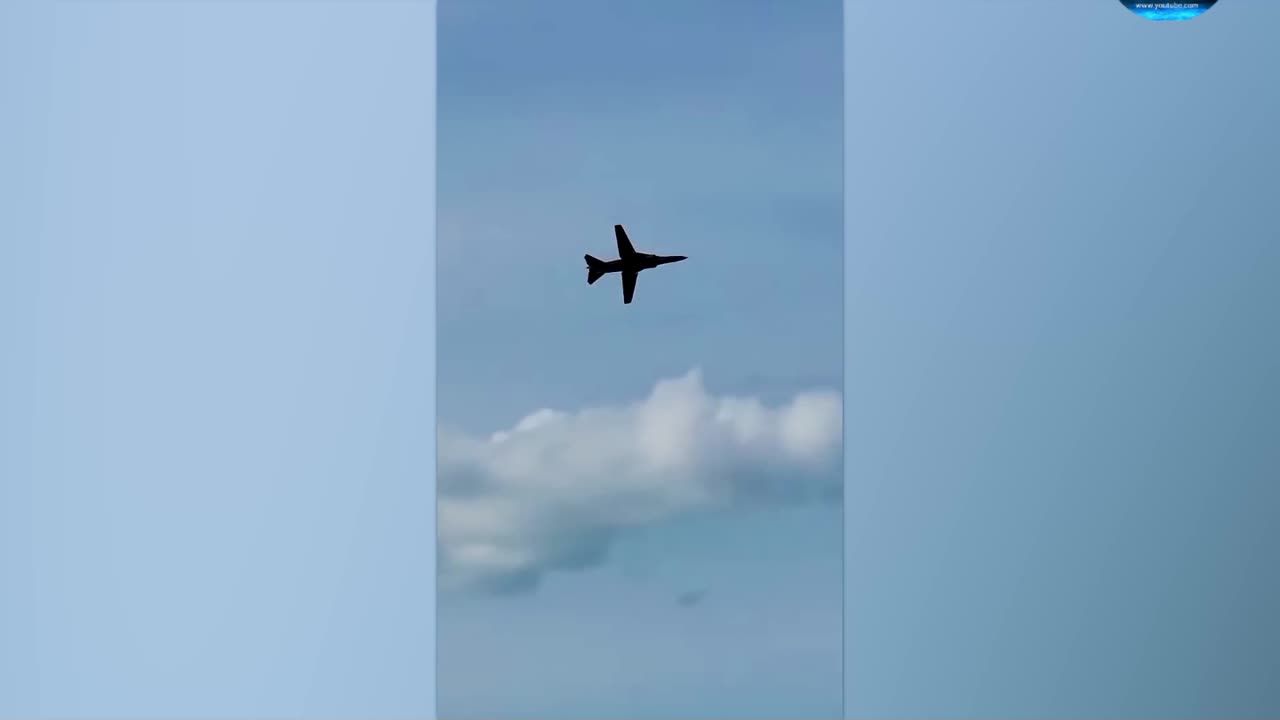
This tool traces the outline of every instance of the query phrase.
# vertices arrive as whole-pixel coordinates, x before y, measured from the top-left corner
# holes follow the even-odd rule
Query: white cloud
[[[530,414],[510,429],[482,439],[441,429],[439,441],[439,533],[442,583],[446,586],[513,590],[534,587],[545,571],[587,567],[603,560],[614,537],[621,532],[686,514],[755,502],[775,503],[837,499],[840,490],[841,398],[836,390],[797,393],[788,403],[772,408],[750,397],[713,397],[706,390],[697,369],[682,377],[659,381],[647,398],[629,406],[592,408],[571,412],[543,409]]]

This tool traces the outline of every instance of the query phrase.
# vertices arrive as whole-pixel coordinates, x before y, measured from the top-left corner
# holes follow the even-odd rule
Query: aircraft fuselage
[[[651,269],[661,265],[677,262],[687,259],[687,256],[663,256],[651,254],[637,253],[633,258],[621,258],[605,262],[595,267],[602,273],[608,273],[628,271],[637,272],[647,269]]]

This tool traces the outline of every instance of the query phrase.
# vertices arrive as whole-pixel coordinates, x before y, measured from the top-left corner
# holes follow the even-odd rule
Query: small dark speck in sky
[[[702,590],[686,591],[677,596],[676,600],[678,605],[687,608],[694,607],[702,603],[706,593]]]

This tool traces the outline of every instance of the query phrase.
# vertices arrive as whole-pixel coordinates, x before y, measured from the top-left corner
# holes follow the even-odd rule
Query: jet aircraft
[[[623,295],[624,304],[631,304],[634,292],[638,273],[643,270],[688,259],[686,256],[663,256],[637,252],[632,245],[622,225],[615,225],[615,232],[619,256],[617,260],[603,261],[588,254],[584,256],[588,269],[587,284],[592,284],[605,274],[619,271],[622,275]]]

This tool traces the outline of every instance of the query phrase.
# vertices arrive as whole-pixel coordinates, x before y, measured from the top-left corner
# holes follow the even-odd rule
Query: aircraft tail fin
[[[588,284],[592,284],[605,274],[603,268],[604,262],[588,254],[583,257],[587,263],[588,271],[587,280]]]

